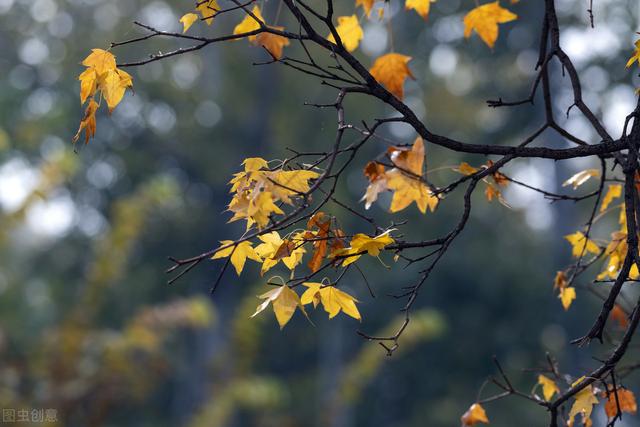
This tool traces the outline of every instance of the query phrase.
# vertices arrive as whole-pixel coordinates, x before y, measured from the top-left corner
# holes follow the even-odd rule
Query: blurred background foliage
[[[242,234],[242,226],[226,224],[227,182],[244,157],[286,158],[288,148],[323,149],[336,126],[333,113],[302,106],[304,102],[331,102],[336,94],[315,80],[279,66],[250,66],[266,58],[264,52],[241,41],[133,69],[135,94],[129,94],[111,117],[99,117],[97,138],[74,154],[70,141],[81,113],[78,96],[79,61],[92,49],[139,34],[130,22],[137,19],[166,30],[179,30],[178,18],[194,6],[190,1],[135,0],[0,0],[0,247],[0,408],[57,408],[60,426],[453,426],[475,397],[485,377],[494,372],[491,357],[496,354],[517,384],[528,389],[535,384],[535,374],[521,370],[542,365],[547,351],[557,357],[566,371],[576,376],[593,364],[589,352],[575,350],[567,342],[585,330],[598,302],[582,292],[569,313],[564,313],[551,289],[554,272],[569,262],[569,248],[561,236],[576,230],[586,218],[585,206],[550,204],[535,193],[511,187],[505,194],[512,210],[477,196],[470,225],[425,287],[400,351],[388,359],[381,348],[356,336],[357,328],[372,333],[392,329],[399,321],[401,302],[385,296],[410,283],[418,267],[386,269],[376,261],[364,266],[377,297],[372,299],[358,274],[349,277],[348,289],[362,301],[363,324],[344,317],[328,322],[320,312],[313,315],[314,327],[298,314],[281,333],[270,312],[249,320],[264,286],[255,264],[239,279],[230,271],[213,297],[207,293],[222,263],[210,262],[169,287],[165,283],[166,257],[194,255]],[[541,11],[536,1],[524,0],[510,6],[521,18],[503,27],[494,52],[475,39],[463,40],[461,16],[474,5],[471,0],[438,0],[427,22],[401,10],[400,1],[392,0],[394,50],[413,56],[411,67],[417,79],[406,86],[406,101],[436,132],[481,143],[510,144],[534,130],[540,108],[488,109],[486,99],[514,99],[528,93],[532,76]],[[595,0],[595,28],[589,28],[585,1],[557,0],[564,32],[562,42],[583,74],[586,100],[615,135],[635,102],[634,89],[640,82],[624,68],[640,18],[636,0]],[[453,193],[434,214],[420,215],[412,208],[393,219],[410,221],[398,231],[406,236],[435,237],[456,222],[461,205],[460,193]],[[550,190],[593,160],[562,162],[522,161],[505,170],[514,177]],[[493,426],[513,426],[513,419],[528,420],[524,425],[542,425],[546,413],[533,405],[509,398],[486,407]],[[365,36],[359,56],[365,64],[391,47],[390,28],[374,19],[364,22]],[[348,102],[347,119],[356,122],[390,114],[378,105],[356,96]],[[114,52],[122,61],[177,47],[170,41],[154,39],[145,44],[126,46]],[[428,146],[428,165],[453,166],[464,160],[478,166],[487,159],[460,156]],[[358,168],[339,189],[338,197],[356,204],[367,184]],[[558,114],[558,121],[591,142],[597,138],[577,116]],[[558,75],[553,84],[561,113],[571,104],[567,83]],[[335,205],[331,209],[347,231],[362,231],[365,226]],[[411,142],[416,136],[400,124],[385,129],[385,136],[401,143]],[[229,31],[237,22],[229,17],[192,31]],[[387,147],[374,144],[356,161],[359,168]],[[447,169],[431,172],[434,183],[443,183],[454,175]],[[370,213],[389,221],[383,199]],[[552,147],[566,144],[550,132],[543,140]],[[277,0],[267,0],[265,18],[274,17]],[[352,1],[339,2],[340,14],[353,13]],[[627,416],[624,426],[640,425]]]

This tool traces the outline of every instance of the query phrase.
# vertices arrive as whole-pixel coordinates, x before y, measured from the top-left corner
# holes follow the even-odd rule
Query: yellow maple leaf
[[[570,410],[569,417],[569,422],[573,424],[575,417],[579,414],[582,416],[583,424],[587,424],[590,423],[590,418],[594,405],[598,403],[598,399],[594,394],[593,385],[589,385],[577,393],[574,397],[574,402]],[[585,379],[582,377],[572,384],[572,388],[577,385]]]
[[[92,66],[80,74],[78,78],[81,84],[80,95],[81,104],[84,104],[87,99],[95,94],[97,87],[97,79],[98,77],[96,71]]]
[[[255,18],[247,13],[242,21],[234,27],[233,34],[235,35],[252,32],[261,28],[261,23],[264,24],[265,20],[262,16],[260,8],[258,5],[254,5],[254,6],[251,12],[255,17]],[[256,39],[256,35],[251,35],[247,37],[250,42]],[[256,21],[257,17],[261,22]]]
[[[330,319],[334,317],[341,311],[346,314],[358,320],[361,320],[361,316],[357,308],[355,303],[358,302],[354,297],[345,292],[338,289],[334,286],[326,286],[321,283],[313,282],[306,282],[302,284],[308,288],[301,296],[301,303],[304,305],[313,303],[315,308],[321,302]]]
[[[412,9],[416,11],[422,18],[426,20],[428,16],[430,9],[430,4],[437,0],[406,0],[405,5],[405,9],[408,10]]]
[[[258,35],[256,39],[256,43],[266,49],[274,58],[278,60],[283,57],[283,48],[291,44],[288,38],[280,35],[267,32],[263,32]],[[285,27],[271,27],[271,28],[282,31]]]
[[[578,231],[572,234],[563,237],[572,245],[572,255],[575,257],[579,257],[588,252],[597,255],[600,253],[600,249],[597,244],[590,239],[587,239],[583,233]]]
[[[390,231],[389,230],[379,235],[374,237],[367,236],[366,234],[358,233],[351,239],[350,246],[333,252],[330,257],[344,257],[341,265],[346,266],[358,260],[362,254],[366,253],[373,256],[377,257],[382,249],[390,244],[394,243],[394,239],[389,236]]]
[[[549,402],[555,393],[560,393],[559,389],[555,382],[549,378],[543,375],[538,375],[538,384],[542,385],[544,399]]]
[[[300,237],[296,235],[288,242],[282,239],[277,231],[274,231],[257,237],[263,242],[255,248],[255,253],[263,259],[263,264],[261,270],[261,275],[263,274],[281,261],[292,271],[296,266],[302,262],[303,255],[306,253],[306,249],[302,246],[302,241]],[[280,249],[288,243],[293,243],[293,248],[284,253]]]
[[[255,313],[251,316],[252,318],[266,309],[271,302],[277,320],[281,330],[290,320],[298,306],[304,314],[304,309],[296,292],[287,286],[283,285],[265,293],[259,296],[259,298],[264,300],[256,309]]]
[[[621,412],[626,412],[635,415],[637,412],[637,402],[634,393],[630,390],[620,387],[614,392],[612,387],[608,392],[605,392],[603,397],[607,397],[607,400],[604,407],[607,417],[612,418],[618,414],[618,404]]]
[[[356,0],[355,5],[358,6],[362,6],[364,10],[367,17],[369,17],[374,4],[376,0]]]
[[[577,189],[580,186],[586,182],[592,177],[596,177],[600,176],[600,171],[596,169],[588,169],[579,172],[575,174],[564,182],[563,182],[562,186],[569,186],[569,185],[573,186],[573,189]]]
[[[118,105],[123,98],[126,90],[130,85],[131,79],[130,75],[119,69],[114,69],[106,72],[100,82],[100,87],[103,96],[108,106],[110,113]]]
[[[498,24],[506,23],[518,19],[517,15],[504,8],[499,5],[499,1],[478,6],[465,15],[464,20],[464,37],[468,38],[474,30],[486,44],[491,48],[493,48],[498,36]]]
[[[208,25],[211,25],[215,16],[220,9],[220,7],[217,2],[217,0],[204,0],[199,3],[196,8],[200,13],[202,17]]]
[[[183,24],[183,33],[186,33],[188,30],[193,24],[193,23],[199,19],[198,15],[194,13],[186,13],[188,14],[184,14],[180,19],[179,22]]]
[[[601,205],[600,212],[604,212],[608,207],[613,200],[622,196],[622,184],[610,184],[604,197]]]
[[[364,36],[364,33],[356,15],[355,14],[350,16],[342,16],[338,17],[338,24],[335,28],[341,40],[343,45],[347,51],[352,52],[356,50],[360,42]],[[326,38],[333,43],[337,43],[332,33]]]
[[[284,212],[275,204],[271,193],[267,191],[264,191],[259,193],[257,197],[249,201],[249,205],[247,211],[247,215],[257,224],[260,229],[264,228],[268,224],[272,214],[283,214]]]
[[[561,287],[558,297],[561,301],[563,307],[565,311],[569,309],[572,303],[576,298],[576,293],[574,287],[566,287],[562,288]]]
[[[302,195],[310,190],[309,180],[317,178],[320,175],[316,172],[307,170],[293,170],[291,171],[279,170],[268,176],[269,180],[275,185],[270,189],[274,195],[287,204],[291,204],[292,202],[290,198],[297,195]]]
[[[94,69],[98,76],[99,76],[106,72],[111,70],[115,70],[116,66],[116,60],[114,55],[107,51],[102,49],[94,48],[91,52],[82,62],[82,65],[89,67]]]
[[[95,114],[98,108],[98,105],[92,97],[85,111],[83,119],[82,119],[78,130],[76,134],[73,139],[74,144],[78,140],[83,129],[85,131],[85,144],[87,144],[90,138],[94,136],[96,131],[96,121]]]
[[[390,212],[397,212],[404,209],[415,202],[421,212],[425,214],[428,207],[433,212],[438,204],[439,200],[421,180],[424,160],[424,144],[422,138],[418,137],[410,150],[392,149],[390,157],[393,163],[397,167],[385,173],[387,183],[387,187],[394,192],[390,207]]]
[[[408,56],[396,53],[389,53],[377,58],[369,71],[373,77],[398,99],[402,100],[404,95],[403,85],[406,78],[410,78],[415,79],[409,68],[408,63],[412,58]]]
[[[483,407],[478,403],[473,403],[470,407],[461,417],[462,425],[465,426],[472,426],[478,423],[483,423],[488,424],[489,420]]]
[[[633,54],[629,59],[626,65],[627,68],[629,68],[636,62],[638,62],[639,67],[640,65],[640,40],[635,41],[635,50]]]
[[[221,247],[228,246],[228,248],[220,250],[213,255],[211,259],[217,259],[231,257],[230,260],[236,271],[238,276],[240,275],[244,267],[247,258],[258,262],[262,262],[262,258],[257,254],[249,241],[244,241],[234,246],[233,241],[227,240],[220,241]]]

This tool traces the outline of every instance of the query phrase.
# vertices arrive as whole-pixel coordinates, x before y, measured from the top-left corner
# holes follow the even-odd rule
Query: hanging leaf
[[[475,31],[486,44],[492,49],[498,37],[498,25],[512,21],[518,18],[517,15],[504,8],[499,5],[499,1],[488,3],[477,7],[469,12],[464,18],[464,38],[470,37],[472,31]]]

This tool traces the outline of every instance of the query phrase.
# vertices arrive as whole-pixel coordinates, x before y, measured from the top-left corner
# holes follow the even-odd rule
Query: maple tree
[[[587,280],[605,290],[601,309],[589,331],[574,342],[584,346],[595,339],[601,341],[613,318],[619,327],[607,359],[586,375],[562,371],[552,356],[547,357],[548,366],[532,381],[543,393],[516,390],[496,359],[499,377],[489,380],[501,391],[495,395],[477,399],[461,417],[463,426],[491,422],[483,405],[510,396],[522,397],[548,410],[551,425],[592,425],[591,414],[595,406],[603,404],[611,426],[625,414],[637,412],[634,392],[618,383],[617,369],[640,322],[640,301],[634,304],[619,299],[622,288],[639,278],[640,168],[637,149],[640,142],[640,104],[627,115],[623,133],[612,137],[583,99],[580,75],[560,43],[561,33],[553,0],[541,2],[543,13],[537,62],[530,94],[516,101],[489,100],[489,108],[537,108],[533,101],[541,97],[544,119],[533,133],[514,145],[468,142],[434,133],[403,100],[406,79],[417,79],[411,69],[412,56],[390,50],[367,64],[356,54],[365,35],[361,23],[366,18],[392,24],[391,1],[357,0],[351,4],[351,13],[337,17],[333,1],[278,0],[275,8],[255,0],[200,0],[180,18],[182,33],[162,31],[146,23],[135,22],[146,34],[131,39],[112,43],[108,50],[95,48],[81,63],[87,68],[80,74],[80,102],[87,105],[74,142],[85,132],[85,144],[97,133],[96,115],[103,100],[111,113],[133,87],[133,77],[124,70],[200,50],[208,46],[245,39],[264,50],[268,58],[263,64],[279,64],[316,78],[336,93],[335,102],[312,106],[335,109],[337,118],[335,138],[325,152],[295,152],[282,161],[248,157],[230,180],[229,222],[245,221],[245,233],[230,237],[204,253],[184,259],[172,258],[172,283],[206,260],[224,260],[211,292],[219,286],[231,264],[239,276],[249,260],[260,264],[265,287],[253,317],[271,307],[280,328],[284,328],[297,311],[311,321],[311,309],[322,306],[331,319],[340,314],[362,322],[357,298],[341,288],[347,271],[356,269],[365,277],[358,264],[363,256],[378,259],[384,269],[403,263],[424,265],[414,283],[402,286],[395,298],[403,301],[404,322],[394,334],[377,337],[358,330],[362,338],[379,343],[390,356],[398,347],[421,289],[468,223],[476,189],[483,188],[487,203],[496,200],[508,207],[502,191],[510,185],[524,186],[553,201],[592,202],[591,214],[584,225],[565,237],[575,261],[550,280],[564,310],[569,310],[580,295],[577,280]],[[406,240],[393,221],[384,227],[365,213],[377,203],[379,194],[391,192],[390,215],[416,206],[422,215],[431,215],[461,187],[463,207],[456,225],[436,238]],[[554,193],[508,177],[502,168],[524,158],[564,160],[586,157],[598,158],[601,168],[583,170],[564,181],[570,192]],[[465,39],[476,35],[487,45],[488,54],[495,49],[502,25],[516,25],[521,17],[513,11],[518,1],[475,3],[460,22]],[[550,82],[554,71],[550,64],[559,63],[569,79],[575,108],[600,137],[600,142],[586,141],[559,125]],[[172,51],[155,53],[144,59],[118,63],[113,51],[123,45],[142,43],[155,36],[191,43]],[[346,120],[345,99],[361,95],[386,105],[394,114],[361,125]],[[379,130],[393,123],[407,124],[416,132],[413,141],[385,141],[388,147],[374,158],[360,159],[361,148],[380,138]],[[334,192],[348,170],[360,167],[369,183],[363,193],[364,211],[353,201],[338,200]],[[427,163],[430,145],[459,153],[493,157],[489,161],[437,167]],[[428,23],[432,0],[402,0],[406,13],[415,13]],[[343,229],[335,205],[370,227],[368,231]],[[549,147],[539,137],[551,130],[571,144],[569,148]],[[640,65],[640,40],[630,50],[627,69]],[[608,239],[594,238],[595,227],[609,227],[615,223]],[[212,27],[206,36],[192,35],[193,28],[201,24]],[[589,181],[597,181],[597,190],[584,194],[578,193]],[[429,173],[439,171],[450,173],[440,180]],[[264,276],[278,267],[284,273]]]

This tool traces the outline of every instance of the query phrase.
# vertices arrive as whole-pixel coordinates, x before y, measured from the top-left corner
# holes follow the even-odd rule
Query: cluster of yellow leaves
[[[382,163],[370,162],[363,170],[370,183],[362,199],[365,203],[365,208],[368,209],[377,200],[379,193],[388,190],[394,191],[390,207],[390,212],[397,212],[404,209],[415,202],[421,212],[425,214],[428,207],[433,212],[438,205],[439,199],[423,181],[423,168],[425,153],[423,139],[418,137],[410,149],[401,147],[389,147],[387,154],[394,167],[387,171]]]
[[[189,30],[189,29],[197,20],[201,19],[205,21],[208,26],[212,24],[215,16],[221,8],[216,0],[205,0],[197,2],[196,11],[200,13],[200,17],[195,13],[191,12],[184,15],[180,18],[179,22],[183,24],[183,33]]]
[[[341,312],[360,321],[361,316],[356,306],[357,299],[345,292],[338,289],[334,286],[311,282],[306,282],[302,284],[307,288],[300,298],[296,292],[287,285],[279,286],[259,296],[259,298],[264,300],[256,309],[255,313],[250,317],[253,317],[264,311],[271,303],[276,319],[279,323],[281,330],[290,320],[298,307],[307,318],[308,316],[304,306],[312,303],[315,309],[321,303],[331,319]]]
[[[504,199],[500,187],[506,187],[509,183],[508,178],[503,174],[497,171],[490,174],[491,180],[485,177],[481,180],[486,184],[485,192],[485,196],[490,203],[494,198],[507,207],[509,206]],[[494,163],[490,159],[485,166],[483,165],[479,168],[474,167],[463,161],[457,168],[453,170],[467,176],[472,175],[483,169],[492,167]]]
[[[309,181],[318,177],[319,173],[308,170],[287,170],[281,169],[269,170],[267,161],[261,158],[248,158],[243,162],[244,168],[243,172],[236,173],[230,183],[232,187],[230,191],[233,195],[227,209],[235,214],[229,222],[243,219],[247,220],[247,229],[256,224],[259,229],[264,228],[269,222],[272,215],[284,213],[276,203],[281,202],[289,205],[293,204],[293,198],[304,194],[310,190]]]
[[[498,37],[498,24],[506,23],[518,19],[517,15],[500,6],[499,1],[478,6],[466,14],[463,20],[464,24],[464,34],[465,38],[469,37],[474,30],[486,44],[492,49]]]
[[[88,101],[86,109],[78,130],[73,139],[74,143],[78,141],[81,131],[85,130],[85,143],[88,143],[89,139],[95,135],[96,127],[96,120],[95,116],[100,104],[100,100],[104,99],[107,104],[110,114],[121,101],[124,96],[126,89],[133,87],[132,78],[128,73],[116,67],[116,59],[114,55],[107,51],[100,49],[94,49],[81,63],[87,68],[79,75],[80,85],[80,100],[82,105]]]
[[[479,423],[483,423],[488,424],[489,420],[483,407],[478,403],[473,403],[470,407],[461,417],[462,426],[471,426],[475,425]]]
[[[578,231],[563,237],[572,245],[572,257],[580,258],[589,253],[593,255],[599,255],[601,251],[600,247],[592,240],[588,238],[582,232]],[[572,303],[576,298],[576,292],[574,287],[569,286],[565,272],[558,270],[554,282],[554,289],[559,291],[558,297],[561,301],[564,309],[568,310]],[[617,249],[613,249],[617,252],[609,258],[615,262],[614,268],[619,270],[621,261],[618,255]]]
[[[437,1],[435,0],[405,0],[405,10],[415,10],[422,18],[426,20],[428,16],[430,9],[430,3]],[[366,15],[369,17],[374,4],[377,0],[356,0],[356,6],[362,6],[364,10]]]
[[[628,248],[627,239],[625,207],[623,203],[620,207],[620,212],[619,221],[620,229],[611,233],[611,239],[606,248],[604,254],[608,259],[604,270],[597,276],[597,280],[603,280],[609,278],[613,279],[617,277],[624,261]],[[635,280],[639,278],[640,274],[635,263],[633,263],[629,272],[629,278]]]
[[[250,13],[247,12],[241,22],[234,27],[233,35],[240,36],[247,34],[248,41],[257,46],[261,46],[265,49],[276,59],[281,59],[283,55],[283,48],[289,45],[289,39],[283,36],[267,31],[258,32],[260,29],[266,26],[272,30],[283,31],[285,27],[271,26],[267,26],[259,5],[254,5]],[[205,22],[210,26],[216,14],[220,9],[216,0],[211,0],[200,3],[197,8]],[[180,18],[180,21],[183,25],[183,33],[189,30],[195,21],[200,19],[196,13],[187,13]]]

